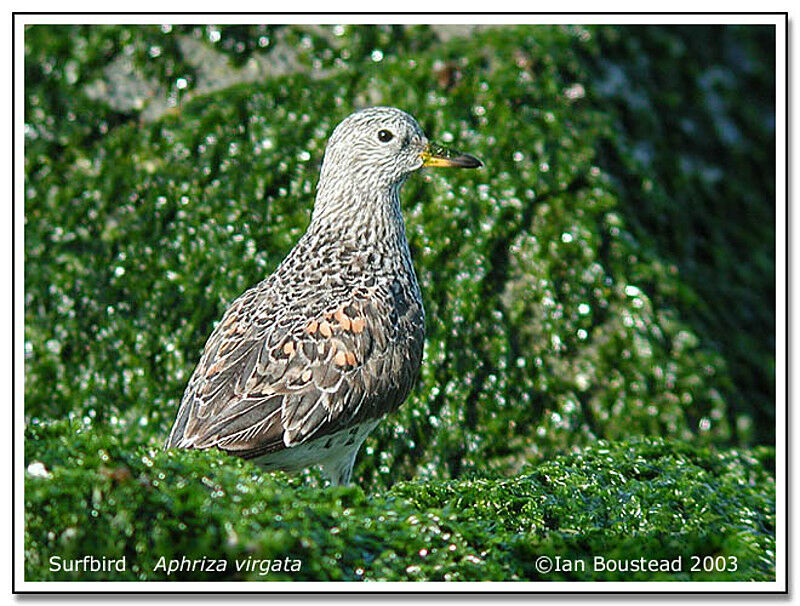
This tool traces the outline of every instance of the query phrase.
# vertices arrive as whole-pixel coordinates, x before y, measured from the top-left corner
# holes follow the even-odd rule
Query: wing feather
[[[201,448],[217,447],[247,458],[275,451],[339,430],[360,419],[377,418],[397,407],[405,398],[416,376],[421,357],[423,334],[421,306],[402,316],[389,313],[388,302],[355,291],[337,303],[311,292],[307,301],[282,301],[276,284],[268,280],[248,291],[232,304],[210,336],[185,392],[166,447]],[[408,341],[397,337],[411,326],[411,354],[407,355]],[[387,318],[394,317],[395,323],[387,325]]]

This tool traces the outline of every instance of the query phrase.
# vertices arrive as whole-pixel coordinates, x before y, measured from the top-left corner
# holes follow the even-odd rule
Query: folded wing
[[[207,342],[202,357],[189,382],[166,446],[202,449],[214,447],[248,458],[272,452],[332,433],[366,418],[376,418],[393,410],[405,399],[416,376],[422,352],[422,330],[398,331],[400,321],[413,321],[387,309],[388,302],[354,293],[345,301],[299,310],[281,304],[263,283],[244,294],[231,305]],[[397,323],[387,326],[384,318],[394,318]]]

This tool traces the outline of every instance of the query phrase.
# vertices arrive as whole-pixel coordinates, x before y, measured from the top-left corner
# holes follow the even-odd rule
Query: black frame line
[[[12,522],[11,559],[12,595],[79,595],[88,596],[119,595],[278,595],[285,596],[308,595],[323,595],[337,599],[341,596],[452,595],[480,596],[485,595],[551,595],[555,596],[570,595],[633,596],[642,595],[693,595],[698,596],[721,595],[789,595],[790,577],[789,529],[790,525],[789,492],[789,395],[790,391],[789,372],[791,354],[790,339],[790,286],[789,193],[790,189],[789,170],[789,123],[791,118],[789,108],[789,46],[788,11],[774,11],[752,12],[744,11],[724,12],[718,11],[702,12],[660,11],[639,12],[625,11],[594,11],[586,12],[564,11],[529,12],[500,11],[496,12],[428,12],[400,11],[369,12],[359,11],[335,12],[286,11],[266,12],[227,11],[215,12],[204,11],[198,12],[100,11],[13,11],[11,23],[11,45],[12,51],[11,82],[11,130],[12,136],[11,147],[12,169],[11,182],[12,248],[12,383],[12,404],[11,408],[12,428],[11,451],[12,473]],[[16,291],[16,232],[15,227],[16,215],[15,194],[16,190],[15,119],[17,115],[16,101],[16,19],[17,15],[152,15],[156,16],[189,15],[275,15],[280,16],[303,15],[362,15],[389,16],[422,15],[426,16],[449,15],[491,16],[568,15],[680,15],[697,16],[720,15],[784,16],[785,58],[785,201],[786,222],[785,227],[786,248],[785,252],[786,358],[785,386],[786,390],[785,411],[785,557],[784,590],[735,591],[731,590],[715,591],[678,590],[672,591],[643,590],[611,591],[567,590],[563,591],[490,589],[486,591],[465,591],[456,589],[444,591],[414,590],[364,591],[286,590],[189,590],[179,591],[133,590],[62,590],[19,590],[16,585],[16,568],[14,558],[16,549],[16,481],[17,473],[15,453],[16,439],[14,424],[16,413],[16,394],[13,371],[16,367],[16,336],[14,330]],[[78,581],[82,583],[102,584],[104,581]],[[198,583],[213,583],[213,581],[198,581]],[[132,581],[138,584],[147,581]],[[178,589],[182,581],[175,584]],[[240,584],[245,581],[233,581]]]

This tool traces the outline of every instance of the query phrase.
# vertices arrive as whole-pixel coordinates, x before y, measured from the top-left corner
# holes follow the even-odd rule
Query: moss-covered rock
[[[615,136],[600,147],[598,163],[619,180],[621,207],[638,239],[653,249],[662,263],[674,266],[689,289],[644,272],[636,278],[658,306],[667,301],[691,327],[705,347],[722,353],[731,380],[720,382],[717,387],[728,405],[732,429],[738,442],[774,443],[775,393],[775,34],[773,26],[721,27],[686,26],[666,28],[598,28],[598,47],[592,68],[598,79],[592,90],[615,117]]]
[[[262,473],[245,461],[213,452],[164,452],[124,447],[116,437],[85,429],[78,422],[30,427],[26,437],[26,579],[295,580],[774,580],[774,479],[767,470],[775,454],[769,449],[727,453],[661,440],[626,443],[601,443],[577,453],[530,466],[511,479],[493,476],[397,483],[391,490],[367,495],[359,488],[316,488],[313,482],[279,473]],[[595,556],[608,560],[683,559],[680,570],[657,574],[593,571]],[[127,559],[125,572],[74,573],[51,570],[51,558],[79,559],[88,554],[100,559]],[[723,570],[692,572],[693,556],[728,562]],[[542,574],[536,567],[537,558],[546,555],[561,568]],[[188,561],[216,560],[213,572],[189,569]],[[586,561],[585,570],[565,570],[567,561]],[[255,562],[271,561],[263,575]],[[293,572],[285,561],[300,563]]]
[[[728,491],[738,473],[760,473],[759,488],[771,482],[747,456],[706,450],[774,441],[774,266],[773,175],[774,100],[770,97],[772,32],[764,28],[402,27],[243,27],[34,26],[26,29],[25,396],[29,463],[41,462],[53,478],[28,478],[28,570],[47,575],[44,557],[56,547],[78,555],[93,539],[95,552],[127,553],[131,578],[155,578],[145,559],[161,549],[234,559],[250,552],[272,557],[284,549],[304,556],[306,578],[531,578],[530,557],[538,550],[575,554],[606,549],[643,553],[653,544],[674,555],[681,544],[711,553],[742,554],[744,578],[766,578],[773,565],[765,546],[775,499],[748,489],[753,505],[702,509],[699,483],[673,495],[706,522],[681,534],[673,511],[641,499],[656,477],[671,473],[698,453],[707,478]],[[364,490],[318,491],[308,477],[258,476],[248,464],[216,454],[154,454],[166,436],[183,389],[214,322],[233,298],[270,273],[306,228],[324,144],[335,124],[359,105],[396,105],[415,115],[429,135],[484,159],[482,172],[420,174],[406,183],[403,200],[409,238],[428,313],[425,359],[419,383],[405,405],[369,437],[354,472]],[[668,438],[654,447],[672,463],[645,482],[618,525],[612,467],[591,444],[647,436]],[[516,492],[537,517],[528,530],[511,530],[485,512],[472,523],[463,513]],[[538,495],[549,487],[547,477],[581,477],[598,492],[570,505],[564,493],[546,510]],[[479,535],[500,528],[508,544],[481,555]],[[94,520],[112,528],[107,537],[80,538]],[[650,520],[643,535],[635,528],[633,511]],[[542,463],[545,458],[572,451],[589,453]],[[207,537],[198,534],[206,515],[211,520]],[[641,444],[630,452],[651,460]],[[425,548],[435,559],[413,556]],[[626,445],[608,446],[621,457]]]

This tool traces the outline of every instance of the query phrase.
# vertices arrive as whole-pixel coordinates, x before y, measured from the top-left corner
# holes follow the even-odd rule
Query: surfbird
[[[335,128],[326,147],[311,220],[304,235],[270,276],[242,294],[231,304],[209,338],[183,396],[166,448],[217,449],[255,461],[261,468],[294,471],[319,464],[333,485],[349,484],[358,448],[383,417],[397,409],[408,395],[421,365],[425,327],[421,294],[412,263],[400,207],[399,190],[410,174],[425,166],[475,168],[483,165],[477,158],[430,143],[414,118],[399,109],[375,106],[352,113]]]

